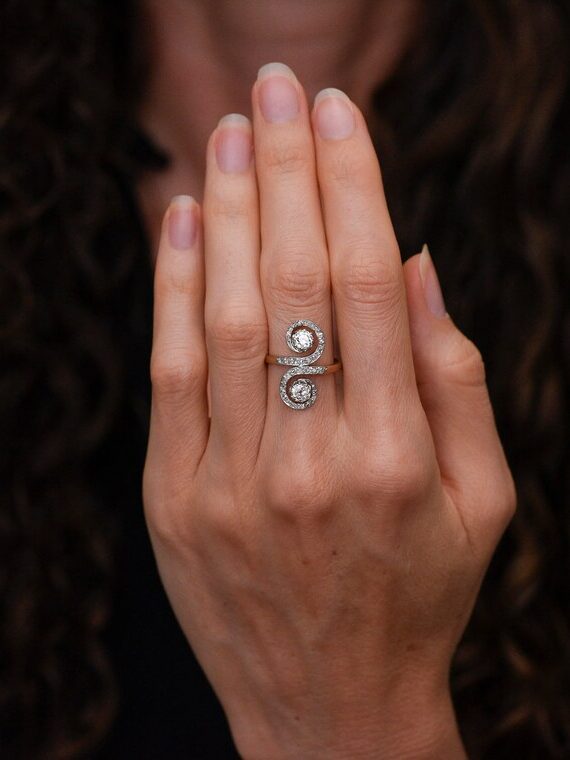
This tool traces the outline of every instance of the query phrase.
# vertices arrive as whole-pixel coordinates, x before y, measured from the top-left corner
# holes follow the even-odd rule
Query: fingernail
[[[265,120],[271,123],[283,123],[291,121],[298,116],[300,109],[299,93],[296,78],[292,70],[283,63],[270,63],[261,67],[258,72],[258,98],[260,109]]]
[[[220,120],[215,142],[215,151],[217,164],[222,172],[230,174],[241,173],[247,171],[251,163],[252,151],[252,134],[250,120],[241,114],[229,114]]]
[[[314,103],[316,123],[319,134],[322,138],[327,139],[339,140],[348,138],[353,133],[355,126],[355,120],[351,102],[347,95],[339,89],[333,88],[328,88],[320,91],[316,96]]]
[[[171,247],[178,250],[183,250],[190,249],[195,242],[197,230],[196,209],[196,202],[191,196],[185,195],[181,195],[173,198],[171,202],[168,214],[168,236]]]
[[[441,318],[447,314],[445,305],[439,281],[427,244],[424,244],[421,252],[419,264],[420,276],[424,292],[425,301],[430,312],[436,317]]]

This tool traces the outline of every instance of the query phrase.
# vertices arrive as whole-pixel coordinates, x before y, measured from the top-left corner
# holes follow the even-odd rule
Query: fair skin
[[[514,510],[515,490],[495,427],[479,352],[447,315],[428,251],[410,258],[403,267],[385,199],[378,162],[361,109],[344,95],[329,92],[310,102],[321,75],[334,77],[333,57],[324,65],[329,46],[299,46],[323,64],[306,88],[284,66],[265,67],[250,92],[252,121],[235,117],[221,121],[207,141],[203,204],[184,197],[172,201],[160,229],[155,278],[155,321],[152,359],[153,407],[144,485],[145,511],[161,576],[179,621],[225,711],[239,753],[247,759],[392,758],[465,758],[447,683],[452,657],[469,617],[492,553]],[[320,366],[342,357],[342,373],[317,377],[318,398],[311,408],[296,411],[283,404],[277,389],[285,367],[265,365],[265,353],[291,354],[283,339],[289,323],[304,317],[319,324],[327,339]],[[251,0],[215,27],[218,34],[229,28],[237,46],[236,26],[265,5]],[[251,38],[242,53],[231,47],[231,59],[255,65]],[[276,30],[274,6],[263,55],[273,51],[270,32]],[[220,78],[211,111],[226,101]],[[198,172],[189,137],[186,168]],[[350,3],[330,0],[326,7],[348,10]],[[347,74],[326,84],[352,86]],[[294,10],[285,27],[294,42]],[[151,187],[140,190],[151,210]],[[227,0],[216,5],[228,12],[237,5]],[[164,187],[180,181],[174,168]],[[354,30],[347,19],[338,29]],[[199,3],[181,3],[197,12]]]
[[[421,23],[421,0],[310,0],[146,0],[144,7],[150,57],[152,61],[151,77],[140,113],[140,121],[149,133],[174,159],[172,167],[164,172],[144,178],[140,188],[140,197],[154,251],[158,249],[161,222],[164,210],[173,196],[189,192],[200,201],[203,197],[205,170],[205,145],[221,116],[229,112],[251,113],[250,90],[259,67],[268,61],[285,61],[294,68],[311,100],[320,89],[334,85],[348,92],[370,121],[372,114],[370,99],[374,89],[392,73],[404,53],[412,45]]]

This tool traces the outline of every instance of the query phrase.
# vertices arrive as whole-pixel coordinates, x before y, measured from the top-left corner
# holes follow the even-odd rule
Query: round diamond
[[[312,347],[314,342],[314,336],[307,328],[300,328],[291,334],[291,343],[297,351],[306,351]]]
[[[293,382],[290,389],[290,397],[296,402],[301,403],[307,401],[311,397],[312,383],[305,379],[301,378]]]

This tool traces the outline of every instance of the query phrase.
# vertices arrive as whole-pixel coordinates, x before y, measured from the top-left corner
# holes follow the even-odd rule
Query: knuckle
[[[254,358],[265,352],[267,347],[267,323],[243,310],[235,308],[233,309],[225,309],[215,316],[208,325],[207,332],[208,340],[215,350],[228,355],[235,355],[241,358]]]
[[[174,548],[190,544],[192,540],[192,527],[188,517],[190,510],[181,507],[180,498],[175,495],[167,493],[171,488],[165,489],[155,482],[155,478],[148,474],[148,467],[143,474],[143,503],[146,522],[150,533],[164,546]]]
[[[449,380],[460,385],[477,386],[483,386],[486,382],[486,372],[484,360],[480,351],[474,343],[464,335],[458,331],[454,344],[446,360],[443,368]]]
[[[505,461],[496,472],[493,468],[487,470],[484,477],[480,478],[476,489],[472,488],[462,493],[460,484],[455,484],[454,489],[457,493],[458,498],[466,505],[476,527],[498,540],[516,514],[517,506],[517,494],[515,482],[508,466]]]
[[[205,214],[213,219],[239,220],[250,216],[252,209],[251,204],[243,194],[237,194],[229,196],[216,195],[205,208]]]
[[[201,390],[205,379],[206,369],[206,363],[205,358],[191,355],[187,352],[179,351],[166,356],[153,354],[151,358],[150,374],[153,391],[158,394],[164,396],[183,394],[188,395]]]
[[[210,499],[208,504],[201,510],[199,520],[202,530],[206,532],[207,536],[213,537],[217,541],[222,542],[228,547],[240,548],[244,543],[247,532],[243,523],[243,516],[236,501],[229,494],[221,498]]]
[[[178,511],[165,508],[161,505],[155,505],[151,507],[145,507],[145,517],[150,533],[159,541],[162,546],[169,547],[173,549],[189,543],[189,533],[187,521],[181,520]]]
[[[388,445],[384,443],[381,448],[375,448],[376,454],[370,454],[363,459],[356,475],[357,482],[355,485],[360,497],[367,503],[376,504],[379,499],[388,504],[392,504],[396,507],[413,506],[422,502],[433,485],[434,470],[420,453],[421,447],[416,445],[404,446],[400,444]]]
[[[335,292],[339,292],[341,296],[345,301],[367,306],[381,307],[388,311],[396,307],[401,298],[401,284],[396,272],[379,258],[375,258],[355,260],[348,251],[346,256],[341,256],[340,260],[346,262],[340,269],[333,284]]]
[[[316,257],[306,253],[302,255],[289,255],[283,251],[271,258],[279,262],[270,270],[266,285],[268,295],[273,303],[282,303],[285,299],[287,303],[309,306],[322,304],[327,299],[330,288],[328,274],[323,268],[315,265]]]
[[[288,522],[298,522],[308,518],[313,519],[318,519],[330,514],[332,501],[328,496],[328,489],[323,481],[316,476],[314,470],[310,470],[303,465],[298,469],[286,468],[279,468],[273,472],[268,489],[269,497],[268,502],[270,510],[276,515]]]
[[[341,151],[330,163],[325,173],[326,179],[331,182],[337,184],[342,188],[356,190],[362,195],[366,196],[378,193],[381,186],[378,174],[371,171],[371,166],[369,161],[351,151]]]
[[[355,178],[359,172],[359,166],[354,156],[343,151],[343,152],[334,159],[330,164],[328,172],[328,177],[335,182],[345,186],[352,186]]]
[[[405,467],[401,467],[395,471],[394,478],[397,488],[397,493],[401,504],[412,506],[422,503],[431,489],[434,476],[434,470],[426,466],[424,462],[418,457],[414,457],[407,460]]]
[[[234,498],[229,497],[223,500],[219,500],[210,503],[206,509],[201,513],[200,520],[203,535],[205,539],[204,543],[210,545],[214,544],[220,546],[224,552],[233,552],[247,556],[251,527],[251,518],[246,515]]]
[[[194,297],[198,290],[198,283],[194,273],[185,268],[179,267],[175,267],[165,273],[164,271],[156,278],[155,287],[158,295],[164,299],[177,295]]]
[[[276,143],[263,152],[261,159],[262,167],[271,172],[282,174],[286,174],[303,172],[308,170],[312,162],[312,157],[310,152],[305,145],[297,143]]]

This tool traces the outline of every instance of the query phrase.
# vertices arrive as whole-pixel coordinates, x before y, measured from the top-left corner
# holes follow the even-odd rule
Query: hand
[[[253,88],[253,129],[243,117],[223,119],[209,141],[203,210],[190,200],[175,199],[166,215],[156,268],[152,422],[144,481],[145,510],[161,576],[181,626],[225,710],[238,749],[245,758],[464,758],[448,688],[448,669],[495,547],[514,511],[514,487],[496,431],[479,352],[446,315],[429,253],[415,256],[402,266],[384,195],[377,159],[361,113],[346,97],[333,93],[320,97],[311,115],[301,85],[284,70],[266,70]],[[319,395],[313,407],[300,411],[289,409],[277,393],[284,367],[265,365],[265,353],[286,354],[285,330],[292,321],[306,317],[321,326],[329,342],[318,364],[333,362],[333,299],[342,373],[315,378]]]

